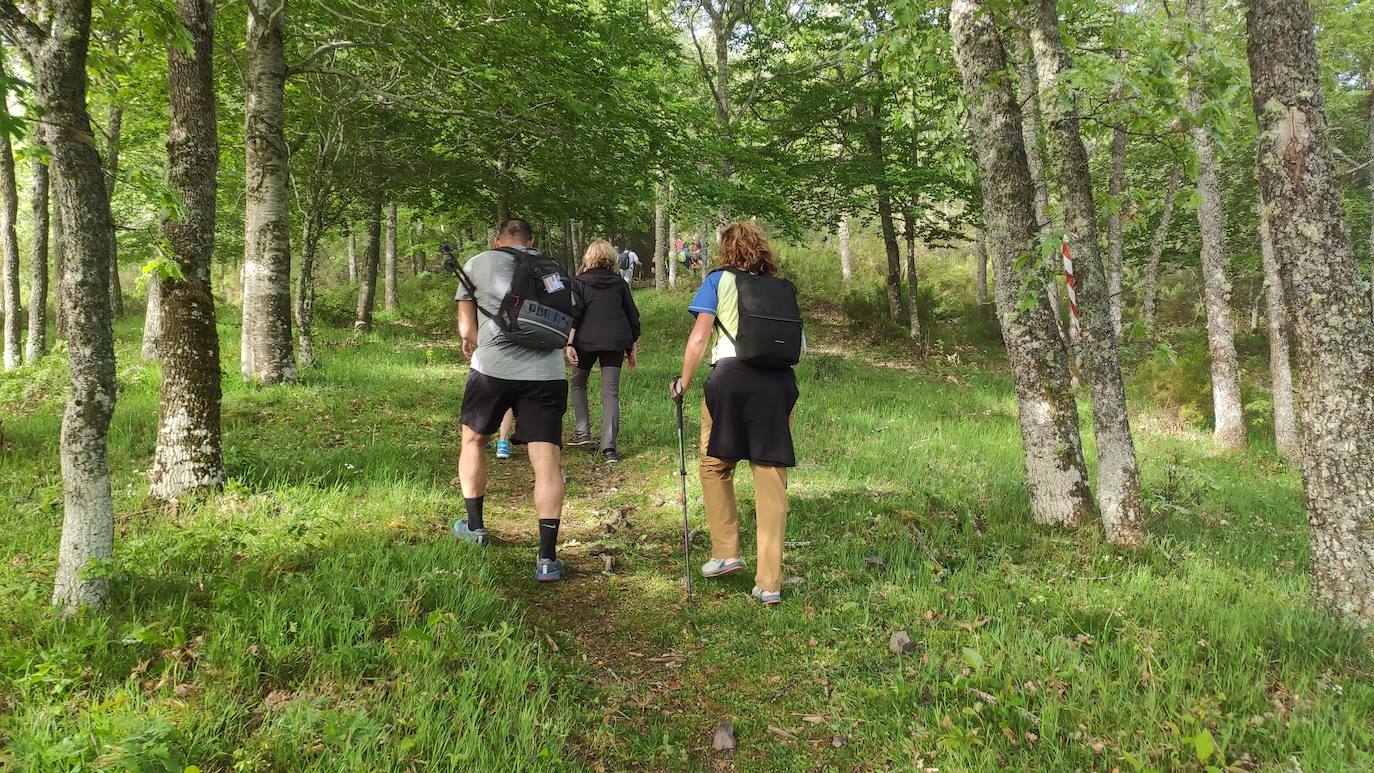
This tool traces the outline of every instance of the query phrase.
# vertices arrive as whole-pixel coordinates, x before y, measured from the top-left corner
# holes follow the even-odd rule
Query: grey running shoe
[[[560,559],[547,559],[539,558],[536,565],[535,580],[542,583],[555,582],[561,580],[565,567],[564,562]]]
[[[735,573],[743,569],[743,564],[738,558],[724,559],[713,558],[701,566],[702,577],[711,578],[719,577]]]
[[[766,591],[756,586],[752,590],[752,596],[766,605],[775,605],[781,603],[782,598],[780,591]]]
[[[476,529],[470,529],[468,520],[466,518],[457,520],[454,524],[452,530],[455,537],[463,542],[475,545],[479,547],[486,547],[489,543],[487,532],[486,528]]]

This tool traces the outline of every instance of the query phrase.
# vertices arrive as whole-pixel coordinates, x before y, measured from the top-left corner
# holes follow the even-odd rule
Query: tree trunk
[[[371,331],[373,323],[373,313],[381,245],[381,235],[382,205],[379,199],[370,205],[368,225],[368,239],[363,263],[358,294],[354,328],[358,333]]]
[[[49,173],[46,159],[37,158],[32,163],[32,218],[31,283],[26,360],[30,363],[36,362],[47,354],[47,325],[49,226]],[[47,149],[40,136],[35,138],[36,144],[43,149]]]
[[[1143,544],[1145,520],[1137,461],[1132,438],[1110,296],[1110,286],[1099,255],[1100,246],[1089,160],[1080,132],[1076,92],[1067,89],[1065,81],[1071,78],[1072,68],[1060,34],[1056,0],[1041,0],[1030,31],[1041,91],[1041,105],[1047,117],[1054,175],[1059,187],[1067,231],[1075,241],[1074,271],[1076,295],[1081,312],[1086,370],[1090,386],[1098,460],[1098,501],[1103,527],[1111,543],[1135,548]]]
[[[117,104],[111,106],[106,130],[108,138],[105,179],[107,200],[111,209],[120,171],[120,155],[122,136],[123,107]],[[119,273],[117,231],[117,225],[112,219],[110,232],[108,236],[110,240],[111,270],[109,281],[112,313],[116,319],[124,315],[122,287]]]
[[[655,216],[655,253],[654,264],[655,286],[659,291],[667,289],[667,263],[671,259],[667,254],[670,249],[670,243],[666,243],[668,226],[666,217],[667,199],[667,183],[661,181],[656,187]]]
[[[153,362],[159,360],[158,349],[162,326],[161,317],[161,276],[155,272],[148,275],[148,284],[145,316],[140,354],[140,358],[145,362]]]
[[[3,293],[4,319],[3,347],[3,367],[7,372],[23,365],[24,324],[20,293],[19,249],[16,228],[18,207],[17,174],[9,131],[0,131],[0,276]],[[0,48],[0,78],[8,78],[4,65],[5,51]],[[7,115],[8,105],[0,105]]]
[[[316,296],[314,273],[314,265],[318,250],[318,244],[322,235],[318,222],[319,218],[316,212],[312,212],[307,215],[303,228],[301,258],[295,305],[299,368],[304,369],[313,368],[316,364],[313,334],[313,308]]]
[[[1142,318],[1148,329],[1153,329],[1155,322],[1159,266],[1168,235],[1172,214],[1181,182],[1182,164],[1175,161],[1172,170],[1170,180],[1165,194],[1161,216],[1152,240],[1150,256],[1145,275],[1145,286],[1142,301]]]
[[[668,261],[668,285],[670,290],[675,290],[677,286],[679,256],[675,251],[670,257]],[[671,250],[675,249],[677,238],[677,230],[676,223],[670,218],[668,222],[668,249]]]
[[[162,234],[183,276],[162,278],[163,325],[159,345],[163,363],[158,438],[151,478],[151,496],[169,501],[185,495],[218,489],[225,479],[222,454],[220,353],[211,280],[217,208],[218,147],[213,69],[214,6],[211,0],[178,0],[178,15],[192,42],[189,52],[174,44],[167,47],[171,129],[168,144],[168,183],[183,203],[183,220],[163,220]]]
[[[1123,324],[1122,306],[1124,241],[1123,232],[1123,212],[1126,184],[1125,168],[1127,144],[1127,133],[1124,125],[1118,124],[1113,128],[1111,146],[1108,192],[1109,199],[1107,211],[1107,256],[1106,267],[1111,319],[1114,335],[1120,337]],[[1120,98],[1120,86],[1114,90],[1115,97]]]
[[[1266,303],[1266,314],[1269,343],[1272,396],[1276,446],[1279,453],[1290,462],[1298,462],[1299,452],[1292,375],[1290,363],[1290,335],[1281,277],[1275,252],[1267,208],[1260,205],[1260,239],[1263,262],[1264,282],[1263,291]]]
[[[68,283],[67,272],[68,262],[66,257],[68,252],[66,235],[65,214],[61,207],[59,192],[58,168],[50,162],[48,166],[51,234],[50,240],[53,269],[53,281],[52,294],[54,302],[54,332],[56,338],[67,339],[69,335],[69,324],[70,314],[66,304],[67,294],[65,288]]]
[[[1198,218],[1202,239],[1202,268],[1210,354],[1216,442],[1226,449],[1242,449],[1248,444],[1230,304],[1231,289],[1228,276],[1219,167],[1209,126],[1194,125],[1191,132],[1198,161],[1198,190],[1200,197]],[[1204,91],[1200,72],[1190,74],[1188,109],[1196,115],[1204,102]],[[1207,29],[1204,0],[1187,0],[1187,11],[1199,35],[1205,35]]]
[[[838,247],[843,281],[846,285],[852,281],[853,275],[853,267],[850,244],[851,237],[849,213],[841,214],[838,227]]]
[[[395,311],[398,305],[397,294],[397,205],[393,202],[387,205],[386,224],[384,294],[384,306],[387,311]]]
[[[994,277],[1001,324],[1008,351],[1017,398],[1027,486],[1035,519],[1040,524],[1067,525],[1083,523],[1094,511],[1079,434],[1077,409],[1070,388],[1066,355],[1045,295],[1037,293],[1034,304],[1023,303],[1021,288],[1028,282],[1043,282],[1043,263],[1028,264],[1021,257],[1037,249],[1037,222],[1034,210],[1034,185],[1028,167],[1018,103],[1010,84],[1003,77],[1007,63],[999,33],[982,0],[953,0],[950,16],[956,57],[970,105],[982,185],[988,250],[994,265]]]
[[[266,384],[295,381],[298,375],[292,346],[289,189],[288,151],[284,137],[284,91],[287,72],[284,53],[284,19],[286,0],[276,9],[255,6],[257,0],[250,0],[246,50],[245,251],[242,294],[241,377]]]
[[[351,285],[358,281],[357,272],[356,247],[356,235],[352,224],[350,224],[347,239],[347,254],[348,280]]]
[[[1374,304],[1374,67],[1367,76],[1370,86],[1368,98],[1367,135],[1368,167],[1370,206],[1370,228],[1368,249],[1371,268],[1370,286],[1371,290],[1371,303]]]
[[[109,583],[103,573],[90,571],[93,563],[111,559],[113,546],[113,511],[107,451],[107,434],[116,399],[115,369],[109,291],[111,221],[99,153],[91,141],[92,129],[87,108],[87,59],[91,14],[90,0],[61,0],[44,6],[51,18],[41,27],[13,9],[0,20],[8,37],[25,45],[32,65],[35,101],[44,118],[41,124],[50,148],[55,198],[68,222],[67,233],[72,259],[63,289],[72,316],[68,352],[71,383],[61,432],[60,453],[64,484],[64,517],[52,603],[67,611],[104,605]]]
[[[980,231],[976,240],[976,268],[975,291],[976,302],[980,305],[987,304],[989,300],[988,285],[988,259],[985,233]]]
[[[1311,535],[1310,589],[1316,598],[1336,615],[1364,625],[1374,624],[1374,321],[1362,290],[1331,150],[1310,8],[1305,0],[1251,0],[1247,4],[1248,52],[1258,129],[1257,150],[1261,194],[1266,208],[1296,344],[1302,467]]]
[[[895,324],[900,324],[903,318],[903,300],[901,290],[901,256],[893,209],[891,186],[887,178],[883,123],[886,116],[880,92],[867,107],[861,117],[868,120],[867,141],[887,266],[885,281],[889,310],[889,319]],[[878,85],[881,93],[884,77],[877,64],[873,64],[872,76]]]
[[[1036,254],[1042,254],[1041,245],[1049,237],[1053,227],[1050,211],[1049,190],[1043,136],[1038,77],[1029,34],[1024,27],[1018,25],[1013,32],[1016,46],[1017,97],[1022,107],[1022,123],[1020,127],[1029,171],[1034,187],[1034,209],[1037,227]],[[1057,333],[1069,348],[1071,359],[1077,359],[1073,348],[1078,344],[1065,332],[1059,298],[1058,277],[1062,269],[1055,258],[1050,263],[1045,288],[1054,317]]]
[[[909,332],[912,339],[918,341],[921,337],[921,328],[919,316],[919,278],[917,272],[915,256],[915,230],[914,213],[908,208],[904,213],[904,233],[906,244],[906,253],[907,293],[909,312]]]

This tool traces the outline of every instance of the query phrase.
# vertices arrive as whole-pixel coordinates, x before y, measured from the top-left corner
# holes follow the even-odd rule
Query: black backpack
[[[795,286],[789,281],[779,277],[758,275],[731,268],[717,269],[735,275],[738,298],[739,327],[737,336],[731,336],[717,317],[716,325],[735,347],[737,358],[743,362],[763,369],[780,369],[789,368],[799,363],[803,345],[803,325]]]
[[[489,313],[478,304],[479,311],[495,322],[509,339],[520,345],[539,350],[560,350],[565,347],[581,302],[564,270],[554,259],[536,252],[528,252],[515,248],[503,247],[497,249],[511,256],[515,261],[511,290],[502,300],[496,314]],[[469,295],[476,296],[476,286],[459,267],[460,278]]]
[[[629,270],[634,266],[628,250],[620,253],[618,256],[618,265],[621,270]]]

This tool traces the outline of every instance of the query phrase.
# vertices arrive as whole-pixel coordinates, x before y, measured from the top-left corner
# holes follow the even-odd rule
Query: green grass
[[[1150,546],[1135,556],[1107,548],[1095,532],[1046,532],[1030,524],[1010,381],[995,355],[956,343],[957,311],[935,332],[943,353],[904,367],[901,346],[872,347],[822,313],[811,327],[818,351],[800,368],[799,467],[793,474],[785,604],[767,610],[750,601],[748,575],[696,586],[697,600],[683,604],[675,426],[665,391],[687,327],[684,296],[638,294],[646,319],[642,366],[623,387],[624,466],[609,472],[588,452],[570,452],[563,552],[576,574],[558,587],[531,582],[535,539],[524,456],[493,468],[488,521],[503,542],[480,555],[452,543],[446,529],[461,505],[452,484],[463,367],[446,329],[449,291],[434,278],[405,285],[406,318],[382,317],[378,333],[360,338],[322,330],[319,368],[294,387],[257,388],[238,382],[234,314],[223,314],[226,461],[232,481],[224,493],[176,510],[153,509],[144,498],[156,422],[157,368],[136,364],[137,320],[120,324],[120,400],[110,441],[119,519],[110,610],[64,621],[47,608],[61,516],[56,442],[64,368],[52,363],[0,377],[6,444],[0,462],[0,756],[13,769],[245,770],[804,769],[1186,769],[1195,768],[1349,770],[1374,768],[1374,674],[1369,637],[1314,612],[1305,596],[1306,533],[1298,478],[1263,448],[1238,456],[1212,452],[1203,434],[1142,432],[1138,443],[1153,520]],[[721,718],[735,723],[740,748],[731,755],[711,750],[711,733]],[[908,631],[917,651],[896,657],[886,647],[893,631]],[[705,525],[694,480],[689,493],[694,527]],[[741,474],[746,530],[752,491]],[[695,541],[694,564],[707,558],[704,534]],[[606,575],[596,545],[616,556]]]

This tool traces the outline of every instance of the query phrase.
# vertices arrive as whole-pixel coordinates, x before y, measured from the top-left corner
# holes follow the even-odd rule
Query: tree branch
[[[6,34],[13,41],[32,55],[41,47],[47,37],[47,33],[37,24],[24,13],[10,0],[2,0],[0,4],[0,24]]]
[[[338,41],[320,46],[297,65],[287,66],[287,78],[295,74],[312,64],[315,60],[341,50],[367,45],[350,41]]]

